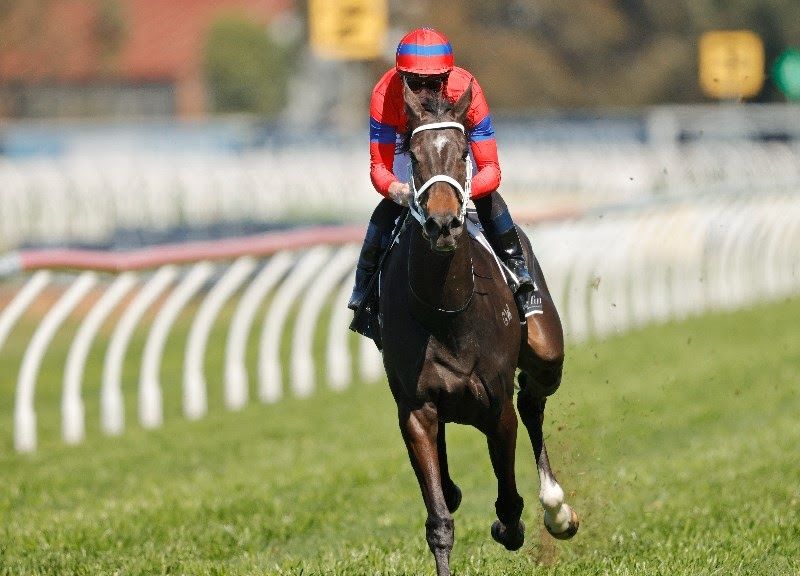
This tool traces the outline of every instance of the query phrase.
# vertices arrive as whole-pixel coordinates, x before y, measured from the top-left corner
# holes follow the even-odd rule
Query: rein
[[[436,182],[445,182],[451,185],[458,192],[461,205],[460,216],[463,221],[466,213],[467,203],[471,193],[472,171],[472,162],[469,156],[465,159],[466,165],[466,179],[463,187],[458,181],[448,175],[440,174],[432,176],[417,190],[413,172],[413,166],[409,164],[409,185],[413,195],[413,200],[409,205],[410,212],[420,224],[425,225],[425,217],[419,202],[421,195]],[[465,128],[461,123],[449,121],[424,124],[414,129],[411,134],[411,138],[420,131],[455,128],[465,134]]]

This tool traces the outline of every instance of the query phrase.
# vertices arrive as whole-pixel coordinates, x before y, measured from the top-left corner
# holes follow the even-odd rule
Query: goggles
[[[412,74],[403,74],[404,79],[411,90],[415,92],[424,89],[435,91],[439,91],[447,78],[447,75],[429,75],[431,76]]]

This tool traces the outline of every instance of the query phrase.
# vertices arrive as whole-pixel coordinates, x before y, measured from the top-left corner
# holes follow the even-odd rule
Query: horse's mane
[[[425,111],[433,115],[436,121],[440,121],[442,117],[453,109],[454,103],[441,94],[436,94],[429,97],[424,97],[420,99],[420,103]],[[401,141],[397,144],[397,153],[407,153],[410,148],[411,130],[408,130],[402,137]]]

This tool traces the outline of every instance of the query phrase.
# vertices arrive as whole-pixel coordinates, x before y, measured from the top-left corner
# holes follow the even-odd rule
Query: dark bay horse
[[[497,519],[491,527],[492,537],[510,550],[518,550],[524,542],[523,501],[515,485],[515,456],[517,417],[513,403],[515,368],[521,368],[517,406],[532,441],[541,483],[540,495],[546,528],[555,538],[569,539],[578,531],[578,516],[564,501],[564,493],[550,469],[542,432],[545,398],[559,388],[563,358],[562,326],[526,237],[526,255],[543,300],[543,313],[529,317],[526,325],[520,325],[514,298],[492,256],[464,232],[471,168],[464,125],[471,98],[471,86],[454,105],[440,98],[423,102],[405,85],[404,98],[409,120],[409,151],[412,163],[413,218],[385,262],[380,283],[380,313],[384,364],[393,397],[397,403],[399,423],[427,510],[426,539],[435,558],[438,576],[450,575],[449,560],[454,541],[453,513],[461,503],[461,492],[448,473],[444,423],[451,422],[473,425],[487,436],[490,458],[498,482]]]

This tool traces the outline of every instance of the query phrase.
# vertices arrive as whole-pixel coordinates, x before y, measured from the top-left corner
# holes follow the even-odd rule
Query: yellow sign
[[[387,0],[309,0],[310,41],[313,50],[321,57],[351,60],[377,59],[383,54],[387,29],[388,13]]]
[[[700,40],[699,61],[699,79],[702,90],[708,96],[719,99],[738,99],[756,96],[763,87],[765,75],[765,55],[762,39],[752,31],[714,31],[703,34]]]

